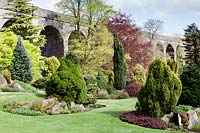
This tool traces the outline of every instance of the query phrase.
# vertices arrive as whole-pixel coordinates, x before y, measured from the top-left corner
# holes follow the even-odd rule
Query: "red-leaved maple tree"
[[[152,45],[149,43],[142,43],[144,42],[138,40],[141,36],[141,30],[130,20],[129,16],[128,16],[124,13],[119,12],[119,13],[112,18],[108,20],[107,26],[109,31],[113,34],[117,34],[119,39],[119,40],[124,47],[125,52],[127,55],[128,53],[131,58],[130,60],[127,60],[127,69],[128,71],[127,76],[129,77],[131,74],[133,68],[136,64],[140,64],[145,68],[147,68],[151,59],[151,51]]]

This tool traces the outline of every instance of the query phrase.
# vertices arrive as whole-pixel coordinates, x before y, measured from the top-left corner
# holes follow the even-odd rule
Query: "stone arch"
[[[69,41],[75,39],[84,39],[85,38],[85,34],[84,36],[83,32],[75,30],[73,30],[70,34],[68,40]]]
[[[64,54],[64,41],[62,36],[58,29],[57,29],[53,26],[47,25],[49,26],[44,27],[44,31],[43,29],[40,34],[46,36],[46,41],[45,46],[41,48],[42,54],[42,55],[47,57],[56,56],[57,58],[61,58]]]
[[[83,32],[75,30],[73,30],[70,34],[68,38],[68,46],[70,46],[71,42],[71,40],[78,39],[80,39],[81,40],[86,38],[84,34],[83,33]]]
[[[166,58],[168,59],[172,58],[173,60],[175,58],[174,51],[174,49],[172,45],[170,44],[168,44],[166,48],[166,52],[167,56]]]
[[[8,20],[3,24],[2,28],[11,26],[13,22],[11,19],[9,20]]]

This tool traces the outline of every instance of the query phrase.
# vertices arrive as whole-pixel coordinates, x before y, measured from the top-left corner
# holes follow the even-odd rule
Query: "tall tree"
[[[139,40],[141,34],[141,30],[134,24],[126,14],[119,12],[118,14],[110,19],[109,20],[107,24],[107,26],[109,30],[112,34],[117,34],[119,38],[119,41],[123,44],[126,54],[130,54],[128,55],[132,58],[129,60],[127,60],[128,68],[128,76],[131,76],[132,69],[136,64],[140,64],[144,67],[146,68],[148,65],[151,59],[151,44],[149,43],[144,43]]]
[[[87,7],[86,14],[85,14],[87,19],[88,29],[88,37],[92,36],[95,31],[96,28],[107,21],[108,19],[109,18],[115,14],[116,14],[116,11],[111,7],[113,6],[107,5],[101,0],[87,0]]]
[[[200,66],[200,31],[195,23],[190,24],[192,25],[188,25],[187,29],[184,30],[185,32],[184,38],[185,36],[184,40],[183,38],[185,50],[186,53],[185,58],[186,63],[191,64],[195,64],[199,66]]]
[[[157,34],[162,31],[163,27],[163,24],[164,22],[160,20],[154,19],[149,19],[148,21],[144,23],[144,29],[147,33],[150,43],[155,39],[156,34]]]
[[[17,80],[23,81],[24,82],[28,82],[32,80],[33,79],[32,70],[31,72],[32,65],[28,55],[20,37],[19,37],[18,41],[13,53],[14,57],[14,59],[13,59],[10,67],[10,71],[11,73],[12,79]]]
[[[148,78],[147,76],[146,84],[139,90],[138,95],[138,101],[136,105],[137,109],[147,115],[153,117],[159,118],[163,116],[163,115],[171,112],[175,110],[176,104],[177,104],[182,91],[182,86],[181,82],[177,76],[170,68],[165,62],[160,59],[157,59],[151,63],[148,72]]]
[[[81,18],[83,15],[84,11],[83,11],[86,6],[86,0],[60,0],[56,5],[62,12],[68,14],[72,15],[73,18],[72,25],[74,25],[75,30],[80,31],[81,22]]]
[[[70,36],[69,40],[69,51],[73,51],[77,56],[80,60],[83,69],[83,73],[86,74],[97,74],[98,71],[111,70],[112,68],[112,60],[113,52],[112,45],[113,39],[112,35],[108,32],[107,27],[105,27],[105,23],[109,17],[116,13],[115,12],[111,6],[107,5],[101,0],[61,0],[60,2],[55,5],[59,8],[59,9],[65,13],[67,13],[71,14],[73,18],[77,18],[78,11],[79,13],[80,11],[79,21],[75,21],[78,23],[73,23],[74,27],[75,25],[75,30],[73,36]],[[88,29],[88,33],[86,37],[83,37],[83,35],[80,30],[80,25],[83,24],[82,21]],[[78,8],[78,1],[82,5]],[[98,57],[100,58],[95,58]]]
[[[114,70],[114,87],[119,90],[124,88],[126,85],[126,66],[124,58],[124,51],[123,46],[119,43],[117,35],[114,35],[114,54],[113,58]]]
[[[113,50],[112,46],[113,42],[113,38],[111,34],[108,32],[107,28],[103,25],[94,31],[93,32],[93,36],[92,36],[89,38],[85,39],[81,39],[81,41],[77,39],[70,41],[69,50],[74,52],[80,60],[82,68],[84,74],[90,75],[97,74],[98,71],[111,70],[112,70],[112,62]]]
[[[95,31],[96,27],[97,27],[103,23],[110,17],[117,12],[114,11],[116,10],[113,10],[112,6],[107,5],[101,0],[61,0],[55,5],[64,13],[71,14],[74,19],[74,20],[72,24],[73,26],[74,24],[75,30],[80,31],[81,22],[82,23],[86,24],[87,27],[88,25],[88,37],[90,37]]]
[[[32,21],[33,20],[37,17],[33,16],[33,12],[38,8],[36,8],[31,5],[31,1],[33,0],[8,0],[8,4],[4,9],[10,11],[6,14],[10,17],[6,17],[6,19],[10,19],[9,20],[6,26],[1,30],[6,31],[12,31],[16,34],[24,38],[22,39],[28,40],[36,46],[43,46],[45,42],[45,36],[41,35],[39,35],[39,33],[41,30],[41,28],[40,27],[33,24]]]

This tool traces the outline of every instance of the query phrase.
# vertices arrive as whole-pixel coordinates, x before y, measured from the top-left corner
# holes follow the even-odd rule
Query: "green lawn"
[[[0,133],[171,133],[171,131],[155,130],[141,127],[123,122],[119,120],[119,115],[125,112],[133,110],[137,99],[126,99],[124,100],[98,100],[98,103],[106,105],[108,107],[93,110],[89,112],[78,113],[62,115],[50,116],[22,116],[8,113],[0,111]],[[9,101],[27,101],[36,100],[42,98],[30,93],[0,93],[0,107]]]

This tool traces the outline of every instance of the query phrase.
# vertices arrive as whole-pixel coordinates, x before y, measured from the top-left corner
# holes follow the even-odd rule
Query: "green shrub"
[[[45,76],[50,76],[56,72],[60,65],[60,63],[58,59],[54,56],[52,56],[50,57],[45,60],[45,64],[46,68],[44,72],[45,74]]]
[[[17,42],[17,40],[18,36],[11,32],[0,32],[0,66],[0,71],[4,70],[9,69],[10,64],[14,57],[13,56],[13,51],[16,46]],[[32,63],[32,72],[34,76],[34,80],[38,79],[41,75],[41,69],[43,69],[44,64],[44,60],[42,60],[41,52],[39,47],[35,46],[27,41],[24,40],[23,43],[26,49]]]
[[[185,112],[186,112],[192,109],[192,106],[182,105],[178,105],[180,106],[176,106],[175,111],[176,113]]]
[[[95,93],[97,91],[98,87],[96,77],[92,76],[84,76],[84,79],[86,83],[87,89],[87,93]]]
[[[52,95],[58,97],[59,100],[63,100],[68,103],[72,102],[70,101],[74,101],[77,103],[84,103],[86,100],[86,85],[82,75],[80,66],[81,65],[77,64],[75,57],[74,57],[70,54],[69,54],[65,56],[67,57],[63,57],[60,62],[61,64],[57,72],[52,75],[48,83],[46,90],[47,95],[50,96]],[[72,57],[74,58],[71,58]]]
[[[97,84],[100,89],[106,89],[108,82],[108,80],[106,76],[104,75],[102,74],[104,73],[99,72],[97,76],[96,75]]]
[[[11,76],[13,80],[19,80],[25,82],[29,82],[33,80],[32,67],[31,61],[25,48],[23,44],[22,43],[21,38],[19,38],[17,44],[17,45],[14,50],[13,55],[14,55],[14,59],[12,61],[10,68]]]
[[[135,83],[144,84],[146,80],[145,74],[145,70],[144,69],[141,65],[138,64],[133,68],[132,77],[131,79],[133,83]]]
[[[179,100],[179,104],[190,105],[194,107],[196,107],[200,106],[200,67],[196,65],[189,65],[183,68],[183,70],[182,75],[181,73],[180,78],[182,82],[183,88],[181,96]]]
[[[111,85],[108,80],[108,77],[103,74],[104,73],[99,72],[96,78],[97,84],[97,86],[101,89],[107,90],[110,95],[114,90],[114,89]]]
[[[171,59],[167,61],[167,64],[170,68],[175,74],[178,74],[178,63],[173,59]]]
[[[23,91],[30,92],[37,92],[36,88],[35,88],[28,84],[17,80],[16,80],[13,82],[20,84],[18,85],[22,85],[20,86],[25,90]]]
[[[45,115],[43,113],[38,111],[32,110],[21,108],[15,108],[17,109],[12,109],[10,113],[21,115],[32,116]]]
[[[158,118],[162,116],[167,113],[169,113],[175,110],[176,105],[181,94],[182,86],[180,81],[175,73],[171,71],[171,70],[164,61],[160,60],[162,59],[157,59],[150,64],[149,71],[148,78],[147,78],[145,86],[140,89],[138,93],[138,101],[136,105],[137,109],[145,114],[149,116]]]
[[[88,95],[86,100],[85,104],[95,104],[96,102],[96,98],[92,95]]]
[[[44,77],[42,78],[41,78],[35,81],[32,85],[34,87],[41,90],[45,90],[47,87],[47,86],[49,79],[48,77]]]

